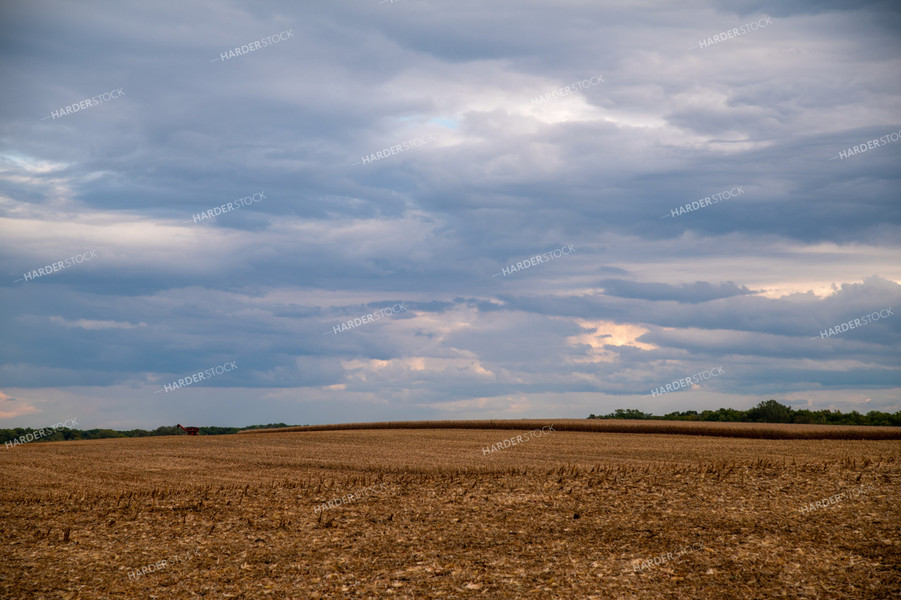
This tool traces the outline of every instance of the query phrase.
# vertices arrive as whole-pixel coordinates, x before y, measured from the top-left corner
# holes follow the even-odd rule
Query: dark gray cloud
[[[637,298],[649,300],[670,300],[682,303],[698,303],[716,299],[725,298],[741,295],[753,294],[754,292],[743,286],[738,286],[732,282],[727,282],[716,285],[702,281],[677,286],[655,283],[634,282],[626,280],[609,279],[598,282],[606,295],[627,298]]]

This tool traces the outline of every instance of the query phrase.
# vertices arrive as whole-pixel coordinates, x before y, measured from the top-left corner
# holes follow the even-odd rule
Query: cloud
[[[626,280],[608,279],[599,282],[605,294],[625,298],[637,298],[649,300],[670,300],[682,303],[696,304],[712,300],[756,293],[744,286],[739,286],[732,282],[720,283],[716,285],[702,281],[675,286],[666,284],[656,283],[635,282]]]
[[[50,322],[57,323],[68,328],[76,327],[90,330],[107,329],[132,329],[136,327],[145,327],[148,325],[142,322],[136,325],[126,322],[107,321],[97,320],[89,320],[81,319],[74,321],[68,321],[62,317],[58,316],[53,316],[49,317]]]
[[[10,419],[40,413],[38,409],[22,400],[7,395],[0,391],[0,418],[5,419]]]

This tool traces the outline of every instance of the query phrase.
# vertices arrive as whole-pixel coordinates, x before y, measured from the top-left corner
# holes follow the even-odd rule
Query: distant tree
[[[151,433],[151,435],[156,436],[167,435],[175,435],[184,434],[175,424],[170,426],[161,426],[155,429]]]
[[[717,410],[704,410],[699,414],[693,410],[669,412],[662,417],[632,409],[617,409],[612,413],[602,416],[593,414],[588,418],[607,419],[648,419],[686,421],[755,422],[878,426],[901,426],[901,411],[890,413],[871,411],[864,415],[856,411],[844,414],[840,411],[821,410],[811,411],[806,409],[794,410],[789,406],[781,404],[773,398],[745,411],[728,408],[721,408]]]
[[[793,418],[793,422],[799,424],[825,424],[826,422],[825,418],[821,415],[819,415],[812,411],[805,409],[796,410]]]
[[[753,408],[748,410],[746,414],[747,421],[754,422],[781,423],[791,423],[794,411],[791,407],[781,404],[774,399],[759,403]]]
[[[613,419],[636,419],[641,420],[652,419],[656,418],[652,414],[643,412],[637,409],[617,409],[612,413],[602,418]]]
[[[745,419],[746,417],[745,411],[742,411],[730,408],[719,408],[715,414],[718,421],[725,422],[739,422]]]
[[[111,429],[91,429],[83,433],[83,439],[93,439],[116,438],[121,438],[126,437],[125,434]]]

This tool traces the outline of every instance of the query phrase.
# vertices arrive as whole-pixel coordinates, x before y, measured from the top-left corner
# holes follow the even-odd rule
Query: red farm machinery
[[[178,423],[177,427],[181,428],[183,430],[189,435],[195,436],[198,435],[199,429],[198,427],[184,427]]]

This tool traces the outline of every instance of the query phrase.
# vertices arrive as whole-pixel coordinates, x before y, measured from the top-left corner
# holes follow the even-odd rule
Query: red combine
[[[185,428],[179,424],[176,426],[180,428],[183,430],[189,435],[197,435],[199,431],[199,427],[189,427]]]

